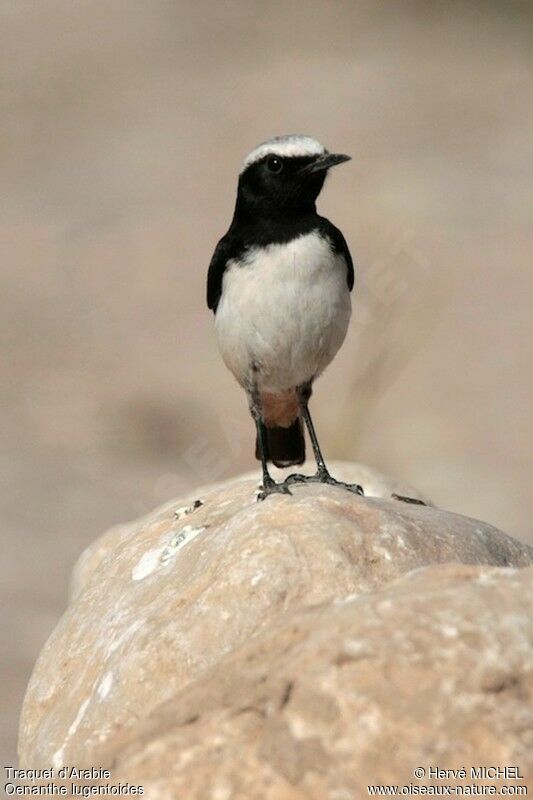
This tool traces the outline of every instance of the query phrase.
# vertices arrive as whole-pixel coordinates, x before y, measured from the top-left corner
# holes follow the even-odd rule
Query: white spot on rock
[[[132,570],[131,576],[134,581],[142,580],[153,572],[157,567],[159,563],[159,558],[162,550],[159,548],[152,550],[146,552]]]
[[[357,639],[349,639],[344,641],[342,648],[342,653],[347,656],[355,659],[367,657],[370,655],[370,649],[368,643]]]
[[[365,713],[358,715],[358,726],[362,727],[370,734],[377,735],[381,730],[382,711],[376,706],[367,709],[369,710]]]
[[[391,553],[385,548],[381,547],[378,545],[374,545],[374,552],[379,556],[380,556],[386,560],[390,561],[392,558]]]
[[[206,529],[205,527],[195,528],[191,525],[187,525],[180,531],[174,534],[174,535],[168,544],[164,549],[159,558],[160,564],[167,564],[185,544],[190,542]]]
[[[53,766],[58,770],[63,764],[63,760],[65,748],[67,743],[77,730],[85,714],[91,698],[89,696],[80,706],[75,718],[69,728],[64,742],[61,748],[55,752],[52,758]]]
[[[102,700],[106,698],[111,688],[113,681],[113,675],[110,671],[105,674],[100,683],[97,690],[99,696]]]
[[[142,620],[138,620],[131,625],[120,635],[111,641],[108,647],[107,651],[108,655],[114,652],[126,639],[130,638],[141,628],[143,623]]]
[[[456,627],[447,625],[442,625],[441,630],[442,634],[447,638],[456,638],[458,635],[458,631]]]
[[[252,587],[256,586],[259,581],[263,578],[265,574],[264,572],[260,570],[260,571],[256,572],[253,577],[252,577],[250,582]]]
[[[90,697],[88,697],[80,706],[74,720],[70,726],[68,730],[67,739],[71,737],[75,733],[81,722],[84,716],[90,701]]]
[[[359,598],[360,594],[361,593],[355,592],[357,593],[352,593],[347,595],[344,597],[335,599],[334,604],[337,605],[342,605],[347,604]]]
[[[181,519],[187,516],[195,511],[203,505],[203,501],[197,498],[192,505],[179,508],[174,512],[176,519]]]

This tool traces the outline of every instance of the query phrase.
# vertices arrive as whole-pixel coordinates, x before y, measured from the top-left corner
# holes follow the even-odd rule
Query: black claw
[[[289,485],[293,483],[303,483],[309,480],[309,476],[306,476],[302,474],[296,473],[288,475],[284,482],[285,484]]]
[[[364,496],[364,492],[362,487],[357,484],[351,484],[339,481],[331,477],[322,481],[323,483],[345,489],[351,492],[360,496]]]
[[[327,470],[318,471],[318,480],[323,483],[345,489],[355,494],[364,496],[363,488],[357,484],[352,484],[340,481],[332,477]]]
[[[339,485],[343,488],[345,488],[349,491],[360,496],[364,496],[364,491],[362,486],[357,484],[340,483]]]
[[[269,495],[278,493],[292,495],[292,493],[289,488],[285,483],[277,483],[273,480],[270,482],[265,482],[262,488],[257,497],[258,502],[265,500]]]
[[[363,488],[357,484],[351,484],[339,481],[332,477],[327,471],[320,470],[313,475],[307,476],[296,473],[288,476],[285,480],[284,484],[291,485],[297,483],[321,483],[339,487],[358,495],[364,496]]]

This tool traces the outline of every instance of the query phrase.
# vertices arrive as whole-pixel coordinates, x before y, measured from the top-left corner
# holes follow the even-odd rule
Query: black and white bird
[[[308,407],[314,381],[333,359],[345,338],[351,314],[350,294],[354,283],[353,263],[344,236],[330,221],[316,213],[316,201],[330,168],[349,160],[350,156],[330,153],[314,138],[301,135],[279,136],[259,145],[246,157],[239,178],[235,211],[229,230],[217,245],[209,267],[207,286],[207,305],[214,311],[216,335],[224,362],[247,393],[250,410],[256,425],[256,457],[262,461],[263,483],[260,500],[275,492],[290,493],[289,487],[297,482],[314,481],[342,486],[362,495],[361,486],[338,482],[329,474],[320,449]],[[314,476],[290,475],[283,483],[275,483],[268,470],[268,461],[280,467],[303,464],[305,457],[304,421],[318,466]]]

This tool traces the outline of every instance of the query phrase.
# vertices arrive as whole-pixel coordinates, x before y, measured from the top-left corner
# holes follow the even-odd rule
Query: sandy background
[[[2,704],[0,761],[13,765],[18,709],[33,661],[64,607],[68,574],[80,550],[108,525],[136,516],[194,484],[222,478],[253,466],[253,433],[242,394],[220,362],[204,297],[205,272],[215,243],[230,221],[240,160],[256,143],[277,133],[306,132],[354,159],[332,175],[319,208],[345,232],[358,266],[356,312],[344,350],[317,386],[313,408],[326,455],[364,461],[412,482],[443,507],[484,519],[523,539],[532,541],[531,442],[532,334],[531,207],[531,16],[528,2],[231,2],[217,3],[152,0],[0,0],[1,335],[2,347],[0,510],[2,539]]]

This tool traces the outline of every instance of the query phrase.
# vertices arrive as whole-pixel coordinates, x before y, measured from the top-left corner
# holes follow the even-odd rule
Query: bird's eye
[[[283,160],[276,156],[271,156],[267,162],[267,166],[270,171],[274,173],[278,173],[282,171],[283,167]]]

